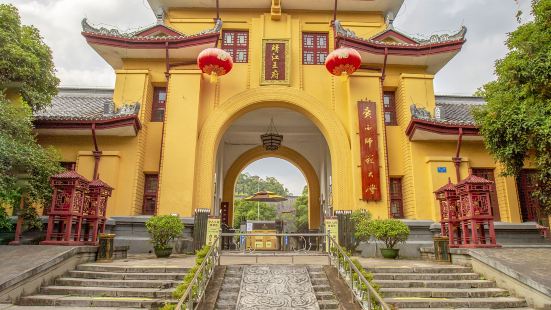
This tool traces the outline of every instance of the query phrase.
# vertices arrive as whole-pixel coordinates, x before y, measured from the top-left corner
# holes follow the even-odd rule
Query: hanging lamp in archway
[[[277,151],[281,145],[284,136],[278,133],[274,123],[273,118],[271,118],[270,124],[268,128],[266,133],[261,135],[261,139],[263,146],[266,151]]]
[[[222,76],[230,72],[233,66],[233,61],[231,55],[227,52],[221,49],[217,48],[207,48],[201,52],[198,56],[197,61],[198,66],[202,72],[210,75],[210,79],[211,83],[217,83],[218,76]]]
[[[358,51],[352,48],[339,48],[336,49],[328,55],[325,61],[325,65],[327,70],[332,74],[336,76],[346,77],[353,74],[361,65],[361,56]]]

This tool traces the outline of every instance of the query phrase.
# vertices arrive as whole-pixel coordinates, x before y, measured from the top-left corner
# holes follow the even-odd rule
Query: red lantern
[[[199,54],[197,59],[197,63],[202,72],[210,75],[212,84],[217,81],[217,77],[224,75],[231,71],[233,65],[233,61],[231,55],[227,52],[221,49],[217,48],[207,48]]]
[[[332,74],[336,76],[347,76],[352,74],[360,67],[361,63],[361,57],[359,53],[354,49],[350,48],[338,48],[332,52],[328,55],[325,61],[325,65],[328,71]]]

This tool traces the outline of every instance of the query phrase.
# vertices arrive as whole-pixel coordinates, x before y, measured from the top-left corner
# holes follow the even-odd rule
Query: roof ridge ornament
[[[155,14],[157,23],[157,25],[164,25],[165,11],[164,12],[163,8],[159,7]]]
[[[393,12],[388,12],[387,16],[386,14],[385,22],[387,26],[387,29],[394,29],[394,25],[393,24],[395,17]]]
[[[450,34],[446,33],[442,34],[434,34],[432,35],[428,38],[418,38],[420,37],[413,38],[421,44],[425,44],[438,43],[453,41],[464,39],[465,36],[467,32],[467,28],[465,26],[461,26],[461,27],[457,32]]]

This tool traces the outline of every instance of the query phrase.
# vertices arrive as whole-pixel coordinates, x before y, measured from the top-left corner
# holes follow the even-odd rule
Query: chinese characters
[[[272,84],[279,84],[286,83],[287,79],[286,64],[286,43],[279,40],[266,40],[264,48],[264,71],[263,78],[265,83]]]
[[[362,185],[362,199],[366,201],[377,201],[381,199],[379,162],[378,147],[378,143],[376,115],[376,106],[374,102],[370,101],[359,101],[358,105],[359,129],[360,143],[361,169]]]

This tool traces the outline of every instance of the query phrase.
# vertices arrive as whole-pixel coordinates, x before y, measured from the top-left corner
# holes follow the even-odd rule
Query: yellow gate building
[[[90,46],[116,70],[115,90],[62,89],[49,108],[37,112],[35,124],[40,144],[55,146],[63,156],[63,164],[91,179],[95,168],[100,178],[115,188],[107,210],[109,216],[131,216],[153,214],[175,214],[190,218],[195,208],[209,208],[217,215],[222,205],[228,205],[231,214],[235,180],[247,165],[260,158],[275,157],[287,160],[299,168],[309,186],[309,226],[316,230],[325,216],[337,210],[368,209],[377,218],[393,217],[417,220],[438,220],[440,210],[432,192],[450,179],[455,182],[471,173],[495,180],[495,191],[492,197],[494,216],[499,221],[515,223],[537,220],[537,207],[529,194],[533,185],[531,171],[527,168],[519,179],[500,176],[500,168],[488,153],[470,112],[484,103],[479,97],[435,96],[433,84],[435,74],[460,51],[466,40],[464,27],[454,33],[418,38],[396,30],[393,21],[404,0],[317,0],[247,0],[184,0],[148,0],[157,18],[157,24],[129,33],[93,26],[92,22],[82,20],[82,34]],[[234,64],[233,69],[214,83],[196,67],[198,53],[209,47],[218,47],[231,53]],[[324,66],[325,57],[337,47],[353,47],[362,57],[362,67],[346,79],[331,75]],[[375,139],[368,142],[375,157],[361,155],[360,131],[364,130],[359,107],[371,103]],[[265,151],[259,139],[272,120],[284,139],[278,151]],[[266,48],[275,42],[284,48],[278,79],[266,76],[274,62]],[[379,177],[372,180],[361,173],[365,163],[369,163]],[[366,191],[377,193],[378,197],[366,199]]]

